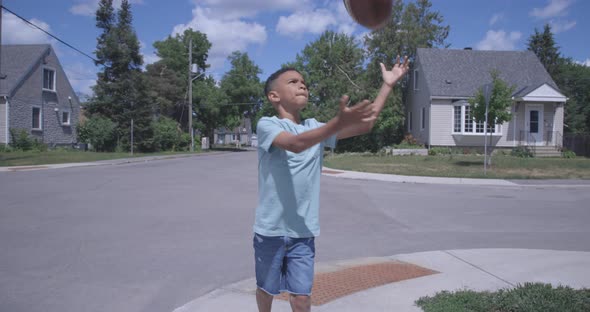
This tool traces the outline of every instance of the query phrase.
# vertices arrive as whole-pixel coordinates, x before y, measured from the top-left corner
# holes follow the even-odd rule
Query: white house
[[[512,119],[501,125],[497,125],[491,134],[493,145],[499,147],[536,146],[536,149],[547,148],[557,150],[561,147],[563,139],[564,115],[564,106],[566,99],[534,53],[530,51],[483,51],[419,48],[414,67],[409,77],[410,81],[407,96],[407,132],[411,134],[419,141],[428,146],[479,147],[484,145],[484,124],[474,122],[471,115],[468,99],[474,97],[478,89],[492,81],[490,73],[495,70],[509,86],[516,86],[512,96],[513,104],[511,108]]]

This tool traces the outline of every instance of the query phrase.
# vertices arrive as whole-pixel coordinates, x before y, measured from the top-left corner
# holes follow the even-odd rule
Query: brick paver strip
[[[423,276],[439,273],[439,272],[408,263],[399,261],[390,261],[382,263],[363,265],[345,268],[333,272],[319,273],[315,275],[311,299],[314,306],[322,305],[334,300],[363,290],[391,283]],[[284,293],[276,297],[279,299],[288,300],[289,295]]]
[[[331,170],[325,169],[324,170],[323,168],[322,173],[331,174],[340,174],[344,172]]]

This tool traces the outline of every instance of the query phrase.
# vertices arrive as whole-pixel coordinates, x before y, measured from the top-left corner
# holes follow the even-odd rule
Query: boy
[[[368,133],[371,129],[395,83],[407,73],[409,65],[408,58],[402,64],[398,55],[395,66],[389,71],[381,64],[383,83],[378,95],[373,103],[366,100],[352,107],[347,107],[348,96],[341,97],[338,115],[323,125],[314,119],[307,119],[301,123],[299,112],[306,106],[309,94],[302,75],[294,68],[284,68],[272,74],[266,82],[264,91],[277,113],[278,117],[262,117],[257,124],[259,171],[259,202],[256,211],[253,243],[255,251],[255,264],[257,287],[256,295],[259,312],[267,312],[271,310],[273,296],[283,292],[290,292],[290,303],[293,311],[310,311],[311,301],[310,295],[313,282],[315,249],[314,238],[319,235],[319,191],[324,147],[335,147],[336,140]]]

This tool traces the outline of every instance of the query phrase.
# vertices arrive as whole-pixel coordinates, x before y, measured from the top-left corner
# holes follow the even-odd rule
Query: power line
[[[45,30],[26,19],[20,16],[3,5],[1,8],[7,11],[20,19],[41,31],[62,43],[63,44],[67,46],[81,54],[89,58],[98,64],[102,64],[102,63],[89,55],[74,47],[73,46],[54,35],[46,31]]]

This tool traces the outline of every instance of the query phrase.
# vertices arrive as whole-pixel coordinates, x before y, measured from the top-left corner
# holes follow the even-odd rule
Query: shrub
[[[114,150],[116,143],[116,123],[107,118],[101,117],[93,117],[80,124],[76,128],[79,141],[85,143],[89,143],[95,151],[110,151]]]
[[[173,151],[185,150],[190,146],[190,134],[182,132],[178,123],[170,118],[163,117],[152,123],[154,137],[153,139],[156,150],[160,151],[175,150]],[[195,145],[197,146],[198,137],[195,137]]]
[[[511,152],[511,155],[517,157],[526,158],[530,158],[534,156],[532,152],[528,147],[524,146],[514,148]]]
[[[576,156],[575,152],[567,149],[564,149],[562,153],[562,157],[564,158],[571,159],[576,158]]]
[[[452,149],[448,147],[431,147],[428,152],[428,154],[432,156],[441,155],[449,155],[453,153]]]
[[[18,150],[27,151],[33,149],[35,144],[35,140],[29,136],[27,130],[23,129],[17,129],[11,128],[10,131],[11,140],[10,144],[14,149]]]
[[[420,144],[418,142],[411,134],[406,134],[400,144],[395,145],[394,148],[399,149],[406,149],[420,148],[424,147]]]

